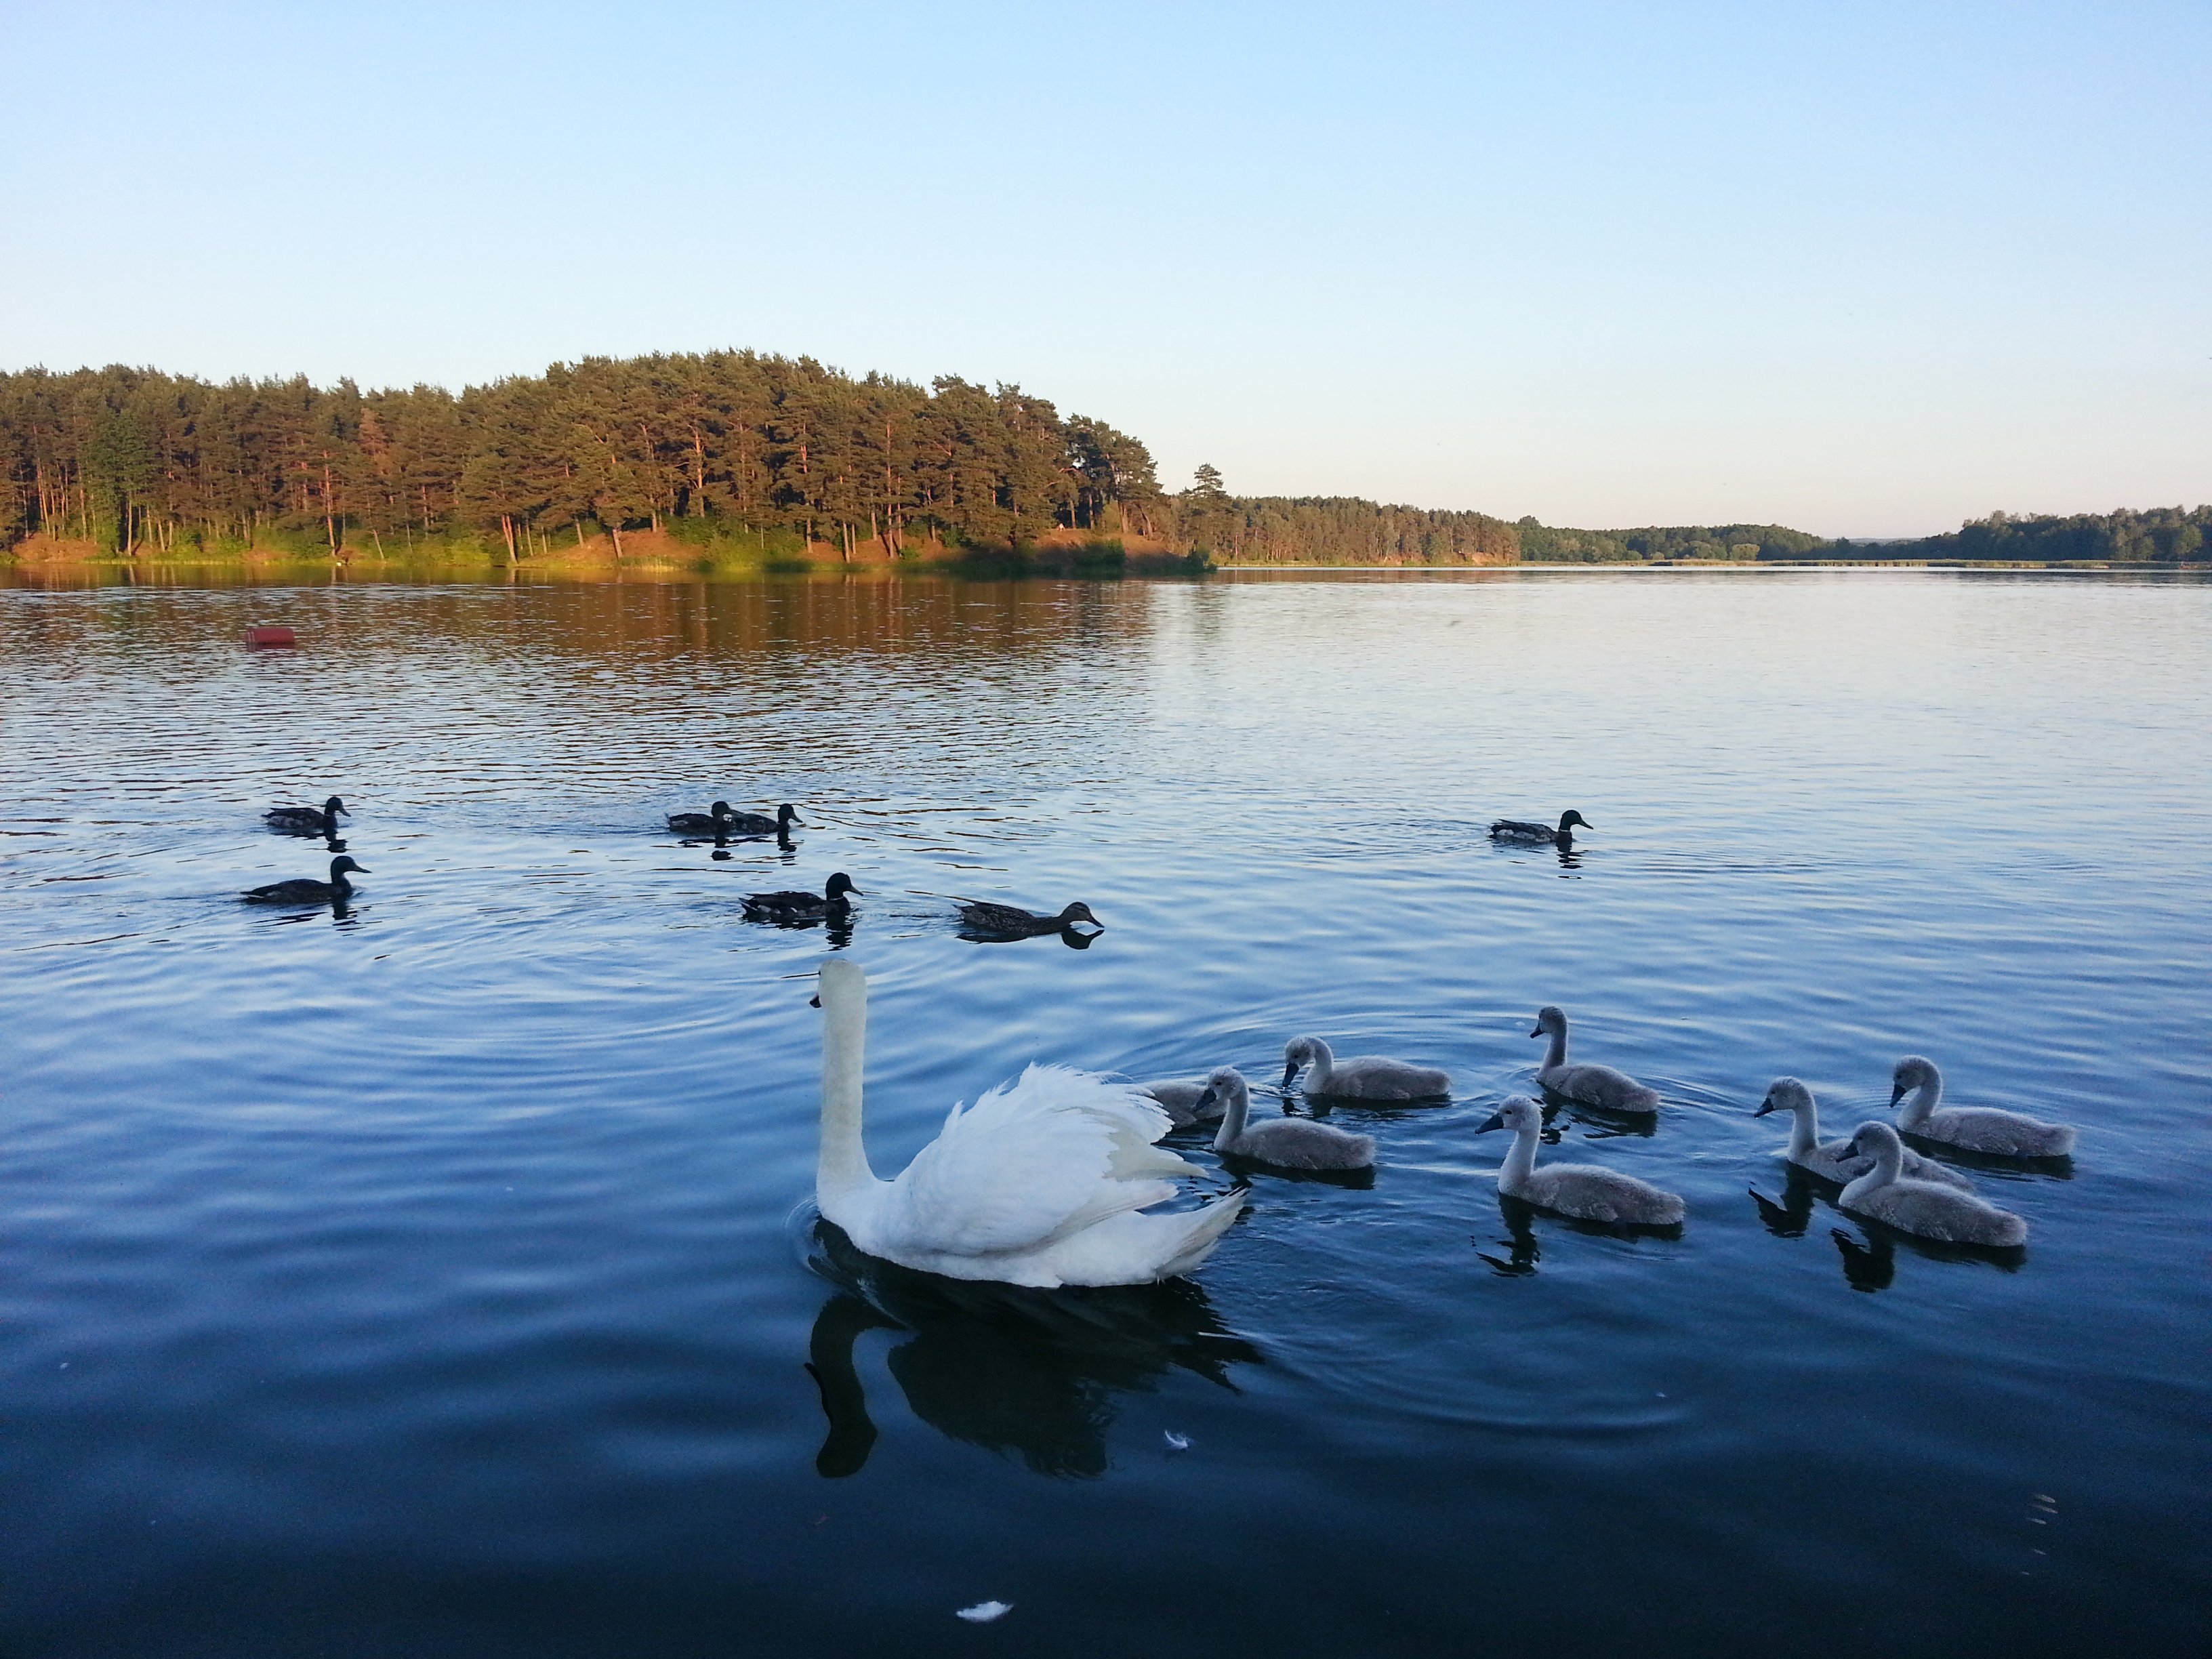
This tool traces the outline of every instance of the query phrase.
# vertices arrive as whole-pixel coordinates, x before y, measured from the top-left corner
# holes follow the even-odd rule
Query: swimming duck
[[[296,805],[279,806],[264,813],[264,823],[270,830],[286,833],[335,839],[338,832],[337,817],[350,815],[338,796],[331,795],[320,808]]]
[[[1900,1172],[1905,1148],[1895,1129],[1887,1123],[1871,1122],[1860,1125],[1844,1148],[1850,1156],[1872,1156],[1874,1168],[1850,1182],[1838,1198],[1838,1208],[1878,1220],[1902,1231],[1935,1240],[1996,1247],[2016,1247],[2025,1243],[2028,1227],[2024,1218],[1954,1187],[1904,1178]]]
[[[1246,1080],[1235,1067],[1224,1066],[1212,1072],[1196,1109],[1201,1112],[1218,1105],[1222,1120],[1213,1144],[1217,1152],[1285,1169],[1305,1170],[1367,1170],[1374,1165],[1376,1144],[1371,1136],[1358,1134],[1308,1118],[1279,1117],[1249,1125],[1249,1092]]]
[[[1907,1056],[1898,1062],[1893,1075],[1892,1107],[1911,1092],[1895,1126],[1903,1132],[1970,1151],[2019,1158],[2059,1157],[2071,1155],[2077,1135],[2073,1127],[2045,1122],[2022,1115],[1995,1108],[1939,1108],[1943,1080],[1935,1063],[1921,1056]]]
[[[1784,1154],[1788,1162],[1835,1182],[1846,1182],[1873,1168],[1872,1158],[1845,1154],[1846,1139],[1823,1145],[1819,1141],[1817,1106],[1808,1087],[1793,1077],[1777,1078],[1753,1117],[1784,1109],[1794,1115],[1791,1133]],[[1902,1172],[1907,1179],[1929,1181],[1971,1191],[1971,1183],[1958,1172],[1907,1149],[1903,1155]]]
[[[280,904],[311,904],[349,899],[353,888],[347,878],[349,872],[370,873],[367,867],[360,866],[349,855],[340,855],[331,860],[328,882],[301,878],[281,881],[244,891],[240,896],[246,902]]]
[[[1595,828],[1577,811],[1571,809],[1562,814],[1555,829],[1539,822],[1498,820],[1490,824],[1489,834],[1492,841],[1552,845],[1563,851],[1571,850],[1573,827]]]
[[[1436,1098],[1449,1095],[1450,1079],[1446,1072],[1381,1056],[1367,1055],[1337,1060],[1326,1040],[1304,1036],[1286,1043],[1283,1087],[1289,1087],[1302,1067],[1309,1067],[1304,1091],[1310,1097],[1396,1101]]]
[[[937,1137],[892,1181],[878,1179],[867,1161],[861,1126],[866,978],[858,963],[839,959],[819,970],[819,1002],[824,1012],[823,1090],[816,1194],[820,1212],[866,1254],[946,1277],[1043,1287],[1147,1284],[1190,1271],[1208,1255],[1247,1201],[1242,1190],[1189,1212],[1143,1212],[1177,1194],[1177,1180],[1201,1170],[1155,1144],[1169,1128],[1166,1115],[1130,1085],[1061,1066],[1031,1064],[1018,1081],[990,1090],[971,1107],[954,1106]]]
[[[1544,1118],[1541,1105],[1527,1096],[1513,1096],[1476,1131],[1480,1133],[1510,1127],[1516,1138],[1498,1173],[1500,1193],[1570,1217],[1617,1224],[1667,1226],[1681,1223],[1686,1212],[1683,1199],[1635,1177],[1595,1165],[1559,1164],[1535,1167],[1534,1158]]]
[[[836,920],[850,912],[848,895],[861,892],[842,872],[831,874],[822,894],[797,890],[747,895],[741,900],[747,920],[787,924]]]
[[[733,811],[726,800],[715,800],[707,813],[683,812],[668,815],[666,821],[670,831],[684,835],[713,835],[726,833],[727,823]]]
[[[756,812],[729,811],[725,823],[726,833],[740,836],[786,836],[791,827],[806,828],[790,803],[779,805],[775,817]]]
[[[1547,1059],[1535,1071],[1540,1086],[1565,1098],[1615,1112],[1637,1115],[1656,1114],[1662,1102],[1658,1092],[1609,1066],[1589,1064],[1570,1065],[1566,1060],[1568,1039],[1567,1019],[1562,1009],[1548,1005],[1539,1010],[1536,1027],[1528,1036],[1551,1037]]]
[[[1040,935],[1066,931],[1079,921],[1103,929],[1103,926],[1083,902],[1070,902],[1057,916],[1041,915],[1007,904],[958,898],[957,903],[963,925],[977,932],[1017,937]]]

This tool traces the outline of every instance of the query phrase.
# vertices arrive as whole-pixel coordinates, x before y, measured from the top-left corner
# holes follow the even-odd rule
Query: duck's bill
[[[1540,1025],[1528,1034],[1530,1038],[1544,1036],[1544,1029]]]
[[[810,998],[809,1006],[818,1009],[822,1006],[818,994]]]
[[[1218,1103],[1218,1091],[1209,1085],[1194,1103],[1193,1109],[1194,1114],[1202,1115]]]
[[[1286,1062],[1280,1085],[1285,1089],[1292,1084],[1299,1069],[1299,1063],[1295,1060]]]
[[[1753,1114],[1754,1118],[1765,1115],[1776,1109],[1774,1103],[1771,1100],[1763,1102],[1755,1110]]]
[[[1905,1085],[1899,1082],[1893,1085],[1889,1103],[1893,1109],[1906,1091]]]
[[[1501,1113],[1494,1113],[1480,1126],[1474,1133],[1480,1133],[1491,1132],[1501,1129],[1505,1127]]]

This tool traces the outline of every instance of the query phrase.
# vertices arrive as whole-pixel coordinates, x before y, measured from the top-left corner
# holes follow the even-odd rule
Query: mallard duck
[[[1516,1138],[1498,1173],[1499,1192],[1555,1212],[1589,1220],[1626,1225],[1670,1226],[1682,1222],[1686,1211],[1683,1199],[1635,1177],[1600,1166],[1575,1164],[1534,1165],[1543,1119],[1542,1106],[1527,1096],[1513,1096],[1476,1131],[1480,1133],[1510,1127]]]
[[[1606,1065],[1567,1063],[1568,1027],[1563,1010],[1548,1005],[1539,1011],[1536,1028],[1529,1033],[1530,1037],[1550,1036],[1547,1058],[1536,1070],[1537,1082],[1551,1092],[1582,1103],[1625,1114],[1656,1114],[1662,1101],[1658,1092]]]
[[[1892,1107],[1911,1092],[1895,1127],[1905,1133],[1970,1151],[2018,1158],[2063,1157],[2073,1152],[2077,1133],[2072,1127],[2041,1121],[2012,1111],[1992,1108],[1940,1108],[1942,1079],[1935,1063],[1921,1056],[1908,1056],[1898,1062],[1893,1075]]]
[[[947,1277],[1043,1287],[1146,1284],[1190,1271],[1205,1259],[1245,1205],[1241,1190],[1188,1212],[1144,1212],[1178,1194],[1177,1180],[1202,1171],[1155,1144],[1170,1127],[1166,1114],[1130,1085],[1061,1066],[1031,1064],[1018,1081],[991,1090],[969,1108],[955,1105],[938,1135],[890,1182],[876,1177],[866,1158],[862,1131],[866,977],[858,964],[840,959],[820,969],[818,1000],[825,1016],[822,1118],[816,1193],[819,1210],[865,1254]]]
[[[845,872],[832,873],[821,894],[799,890],[746,895],[742,902],[747,920],[787,924],[802,923],[837,919],[851,910],[848,895],[860,892]]]
[[[790,803],[781,805],[774,817],[760,813],[730,811],[726,821],[726,833],[740,836],[786,835],[791,827],[806,828]]]
[[[1364,1170],[1374,1166],[1376,1143],[1371,1136],[1354,1133],[1309,1118],[1278,1117],[1249,1124],[1249,1094],[1248,1083],[1236,1068],[1225,1066],[1212,1072],[1196,1109],[1202,1115],[1211,1107],[1219,1107],[1222,1121],[1212,1146],[1218,1152],[1290,1170]]]
[[[1018,937],[1060,933],[1080,922],[1103,928],[1087,905],[1079,902],[1071,902],[1056,916],[1032,913],[1015,906],[994,902],[960,899],[957,901],[963,924],[975,932]]]
[[[271,830],[291,834],[335,838],[338,833],[337,817],[350,815],[338,796],[331,795],[320,808],[294,805],[275,807],[264,813],[264,823]]]
[[[1871,1122],[1860,1125],[1844,1148],[1850,1157],[1872,1156],[1874,1168],[1848,1182],[1837,1200],[1839,1209],[1878,1220],[1906,1233],[1936,1240],[2000,1248],[2018,1247],[2026,1242],[2028,1226],[2024,1218],[1954,1187],[1905,1178],[1900,1174],[1904,1149],[1896,1130],[1887,1123]]]
[[[1562,814],[1556,829],[1538,822],[1503,820],[1492,822],[1488,831],[1492,840],[1535,844],[1549,844],[1563,851],[1571,849],[1573,827],[1595,828],[1577,811],[1571,809]]]
[[[1449,1095],[1450,1081],[1447,1072],[1382,1056],[1364,1055],[1338,1060],[1325,1039],[1303,1036],[1286,1043],[1283,1086],[1288,1088],[1303,1067],[1309,1067],[1304,1093],[1323,1098],[1401,1101],[1440,1098]]]
[[[312,904],[349,898],[353,888],[347,878],[349,872],[370,873],[367,867],[360,866],[349,856],[341,854],[331,860],[329,881],[298,878],[268,884],[240,893],[243,902],[276,904]]]
[[[1784,1077],[1774,1080],[1753,1117],[1784,1109],[1793,1113],[1793,1125],[1784,1153],[1788,1162],[1835,1182],[1845,1182],[1873,1168],[1871,1158],[1846,1156],[1847,1139],[1823,1145],[1819,1139],[1818,1108],[1808,1087],[1795,1078]],[[1909,1150],[1903,1154],[1903,1173],[1908,1179],[1933,1182],[1969,1190],[1971,1183],[1955,1171]]]

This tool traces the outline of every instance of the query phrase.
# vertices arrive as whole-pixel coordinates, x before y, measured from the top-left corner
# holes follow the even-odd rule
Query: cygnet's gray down
[[[1893,1073],[1892,1106],[1911,1093],[1896,1121],[1899,1130],[1964,1149],[2002,1156],[2034,1158],[2070,1155],[2077,1133],[2072,1127],[2041,1121],[2020,1114],[1993,1108],[1944,1108],[1938,1106],[1942,1089],[1942,1075],[1933,1062],[1921,1056],[1907,1056],[1898,1062]]]
[[[1904,1147],[1895,1130],[1883,1122],[1861,1124],[1845,1146],[1849,1154],[1871,1156],[1875,1167],[1850,1182],[1838,1198],[1838,1206],[1846,1212],[1877,1220],[1904,1232],[1935,1240],[1985,1246],[2008,1247],[2024,1244],[2028,1225],[2023,1218],[1954,1188],[1904,1178],[1900,1173]]]
[[[1794,1115],[1791,1133],[1784,1152],[1786,1160],[1829,1181],[1844,1183],[1873,1168],[1872,1158],[1846,1156],[1847,1137],[1824,1145],[1820,1142],[1817,1107],[1809,1088],[1797,1079],[1785,1076],[1774,1080],[1754,1117],[1787,1109]],[[1903,1173],[1907,1179],[1929,1181],[1966,1190],[1972,1189],[1967,1178],[1941,1164],[1907,1149],[1904,1152]]]
[[[1546,1089],[1565,1098],[1620,1113],[1642,1115],[1656,1113],[1662,1102],[1658,1092],[1612,1067],[1601,1065],[1568,1063],[1568,1025],[1564,1011],[1554,1006],[1540,1008],[1536,1027],[1529,1036],[1550,1037],[1547,1058],[1536,1073],[1537,1080]]]
[[[1197,1109],[1202,1111],[1219,1106],[1222,1121],[1213,1144],[1217,1152],[1289,1170],[1356,1170],[1373,1167],[1375,1139],[1306,1118],[1279,1117],[1249,1124],[1249,1091],[1246,1080],[1235,1067],[1224,1066],[1212,1073]]]
[[[1304,1091],[1309,1096],[1328,1098],[1395,1101],[1440,1098],[1449,1095],[1450,1079],[1443,1070],[1370,1054],[1337,1060],[1328,1042],[1316,1036],[1301,1036],[1286,1044],[1283,1087],[1289,1088],[1302,1067],[1309,1067]]]
[[[1202,1078],[1193,1079],[1160,1079],[1138,1084],[1137,1088],[1160,1103],[1176,1128],[1187,1128],[1200,1122],[1218,1120],[1224,1109],[1219,1096],[1213,1097],[1202,1116],[1199,1109],[1199,1101],[1207,1097],[1210,1079]]]
[[[1639,1179],[1600,1166],[1573,1164],[1534,1165],[1536,1150],[1543,1121],[1541,1105],[1528,1096],[1510,1097],[1477,1133],[1510,1128],[1516,1137],[1498,1173],[1500,1192],[1564,1215],[1595,1221],[1632,1225],[1672,1225],[1682,1222],[1686,1212],[1684,1200]]]

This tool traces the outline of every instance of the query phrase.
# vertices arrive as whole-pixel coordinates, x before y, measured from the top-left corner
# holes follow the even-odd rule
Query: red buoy
[[[297,643],[293,629],[281,626],[253,626],[246,630],[246,643],[254,647],[294,647]]]

